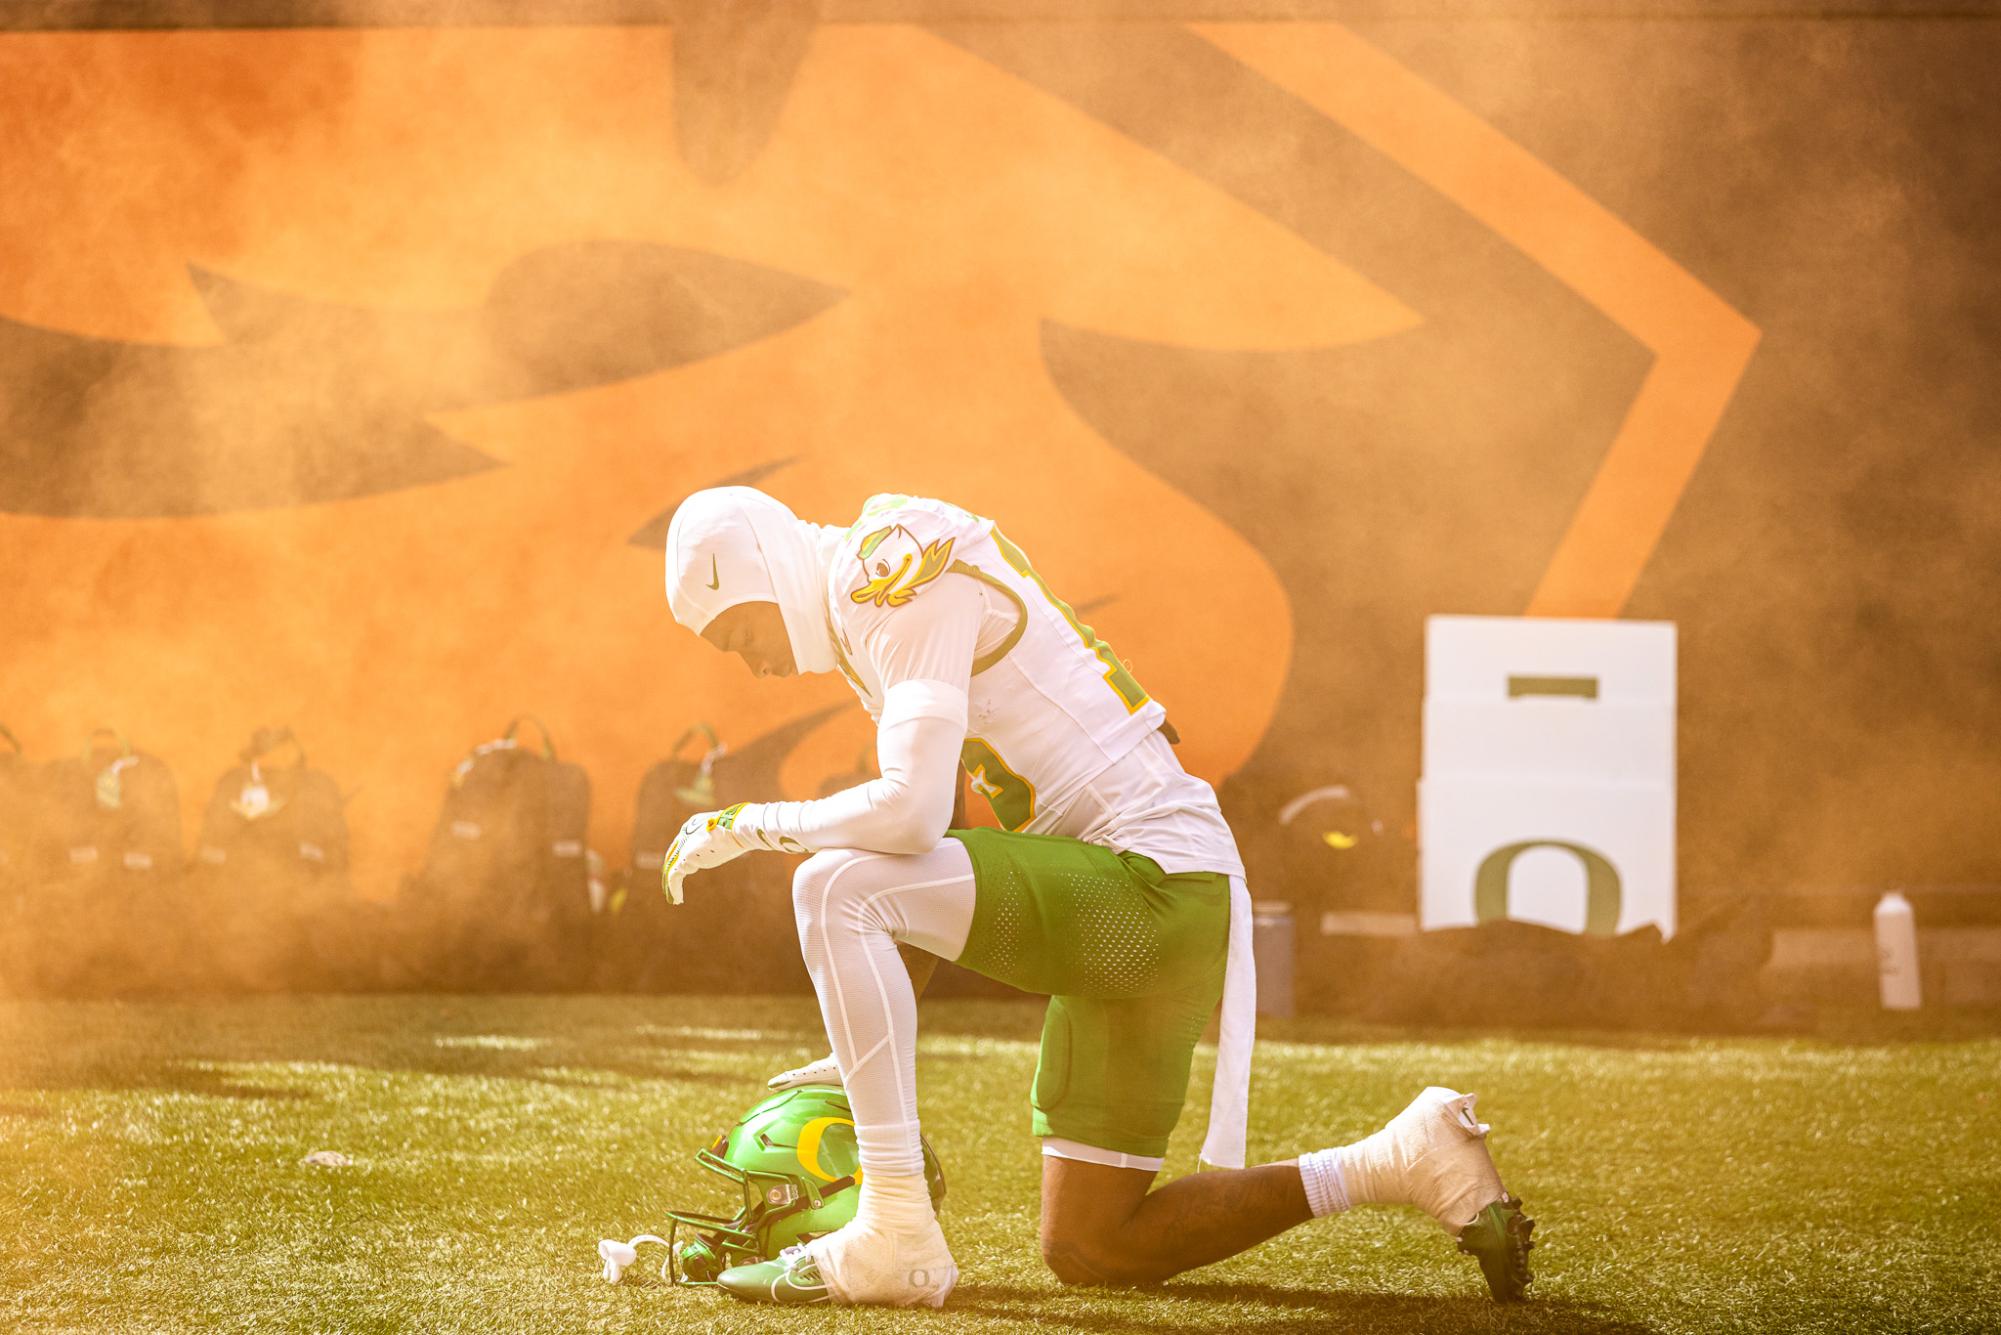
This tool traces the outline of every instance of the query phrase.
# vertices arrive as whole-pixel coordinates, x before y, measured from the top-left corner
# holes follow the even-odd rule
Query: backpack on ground
[[[347,985],[367,964],[362,929],[366,915],[354,899],[348,873],[348,831],[343,798],[333,777],[309,765],[304,749],[289,728],[259,727],[239,754],[239,764],[220,777],[207,804],[189,874],[190,894],[209,951],[212,981],[231,988],[316,990]]]
[[[660,870],[666,852],[687,817],[742,801],[773,800],[783,790],[779,771],[801,740],[842,708],[835,705],[792,720],[739,747],[723,747],[705,724],[683,733],[669,757],[655,765],[642,783],[636,815],[630,891],[619,928],[625,948],[643,952],[632,981],[645,990],[749,992],[805,991],[810,985],[798,949],[788,882],[797,858],[761,851],[699,873],[681,906],[669,906],[660,887]],[[698,738],[709,744],[698,760],[688,746]]]
[[[545,727],[526,717],[513,720],[501,737],[474,748],[454,769],[421,872],[404,886],[398,927],[409,932],[418,972],[434,986],[457,990],[569,987],[587,976],[591,913],[587,848],[590,793],[588,777],[580,767],[560,761]],[[539,750],[521,745],[515,737],[523,722],[533,722],[543,738]]]
[[[29,780],[32,823],[26,858],[27,887],[19,901],[23,942],[28,950],[27,982],[49,995],[139,993],[184,979],[187,943],[177,784],[162,760],[136,749],[117,731],[98,729],[82,753],[43,765]]]

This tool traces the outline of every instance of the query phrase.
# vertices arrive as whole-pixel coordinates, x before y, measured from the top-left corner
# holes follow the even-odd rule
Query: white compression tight
[[[975,883],[971,861],[960,841],[947,838],[925,854],[904,855],[831,848],[812,855],[794,874],[793,897],[801,947],[855,1118],[860,1162],[865,1172],[900,1176],[921,1175],[923,1168],[916,1098],[916,996],[896,946],[901,941],[950,961],[961,954],[974,917]]]

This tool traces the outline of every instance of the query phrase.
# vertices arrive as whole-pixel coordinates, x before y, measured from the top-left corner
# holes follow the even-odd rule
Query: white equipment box
[[[1675,831],[1676,630],[1672,623],[1531,618],[1433,616],[1427,622],[1427,674],[1419,803],[1420,925],[1426,930],[1507,918],[1609,936],[1654,923],[1668,937],[1676,928]]]

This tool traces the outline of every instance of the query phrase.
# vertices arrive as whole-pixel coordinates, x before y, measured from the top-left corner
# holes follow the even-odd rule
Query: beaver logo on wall
[[[1425,603],[1521,607],[1611,443],[1663,384],[1646,339],[1476,220],[1393,145],[1377,151],[1364,107],[1319,106],[1328,84],[1369,75],[1368,50],[1335,25],[1271,25],[1325,57],[1302,77],[1245,34],[1179,26],[848,24],[787,36],[789,83],[699,76],[704,32],[642,28],[0,35],[0,105],[27,105],[0,209],[0,371],[8,388],[4,538],[21,556],[0,613],[23,627],[0,688],[33,706],[31,746],[78,715],[125,717],[194,770],[248,717],[283,717],[340,741],[328,762],[363,782],[354,828],[386,843],[486,720],[532,706],[575,742],[608,793],[625,790],[690,716],[752,720],[805,712],[842,694],[837,679],[754,685],[663,615],[656,556],[627,544],[660,532],[663,503],[720,480],[765,475],[798,514],[842,526],[885,488],[934,494],[1005,522],[1061,592],[1117,598],[1111,634],[1177,721],[1190,769],[1220,778],[1258,751],[1340,739],[1350,754],[1393,751],[1396,717],[1354,681],[1396,682],[1385,654]],[[79,263],[71,236],[130,219],[119,246]],[[717,93],[763,98],[744,116],[694,114]],[[857,744],[828,727],[825,749],[845,762]]]
[[[714,355],[806,320],[839,299],[831,287],[720,256],[642,243],[590,242],[538,249],[503,269],[479,308],[441,312],[375,310],[308,300],[193,268],[189,274],[224,341],[209,347],[174,347],[89,338],[0,318],[0,383],[14,388],[0,405],[0,509],[31,514],[107,517],[191,515],[339,500],[449,480],[496,466],[495,459],[424,422],[424,414],[612,384]]]

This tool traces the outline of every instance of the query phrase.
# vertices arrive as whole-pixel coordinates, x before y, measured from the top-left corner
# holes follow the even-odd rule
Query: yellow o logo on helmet
[[[835,1125],[846,1125],[852,1128],[855,1124],[852,1119],[828,1116],[812,1119],[801,1129],[797,1150],[797,1155],[803,1167],[810,1173],[821,1180],[830,1182],[836,1180],[836,1175],[825,1172],[820,1163],[820,1147],[825,1134],[829,1127]],[[862,1174],[858,1169],[854,1175],[857,1184],[861,1181]]]

